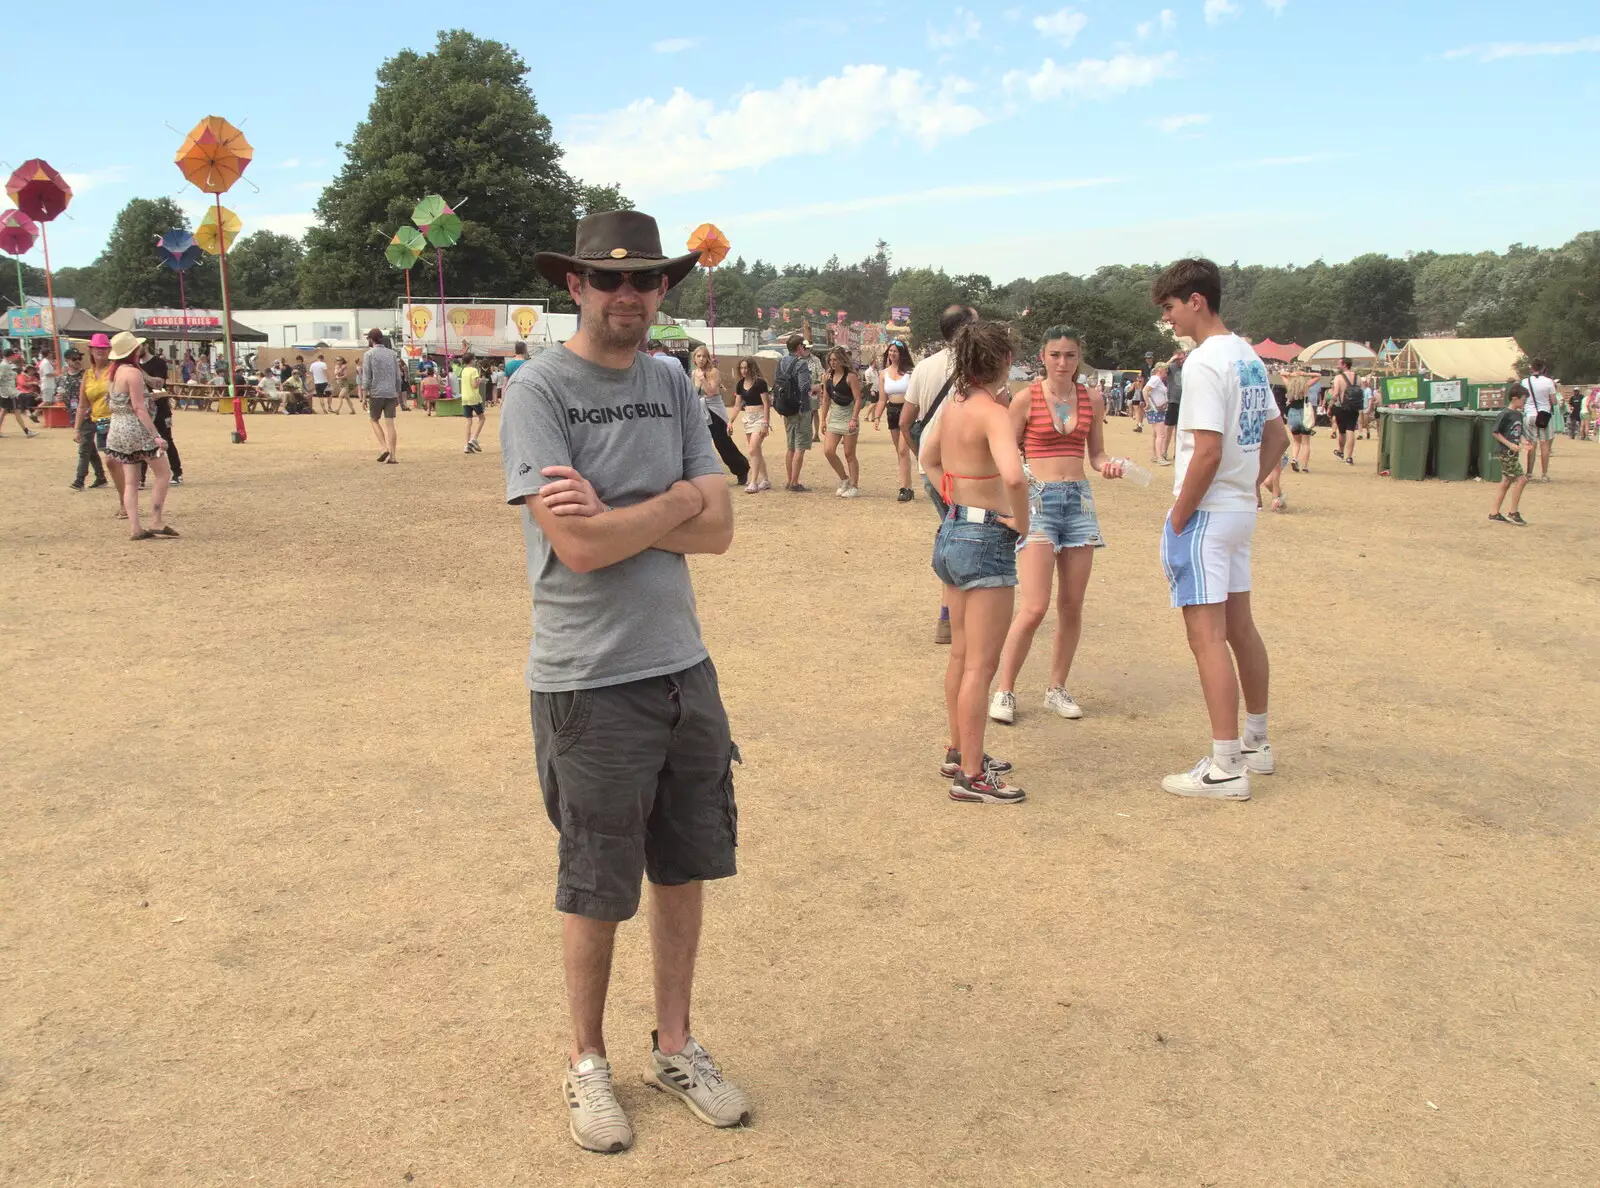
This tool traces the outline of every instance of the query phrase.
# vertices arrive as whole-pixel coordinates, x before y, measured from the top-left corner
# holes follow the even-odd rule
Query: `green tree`
[[[1406,262],[1378,254],[1366,254],[1351,260],[1340,271],[1338,328],[1342,336],[1380,347],[1385,337],[1408,338],[1416,331],[1413,271]]]
[[[754,325],[756,300],[743,277],[737,273],[718,268],[709,288],[715,301],[718,323],[723,325],[742,326]],[[676,317],[689,319],[705,319],[708,315],[708,275],[705,269],[697,269],[673,291],[676,298]]]
[[[161,265],[156,245],[159,236],[173,229],[191,229],[187,217],[171,198],[133,199],[118,213],[105,248],[94,263],[94,300],[104,307],[97,312],[107,314],[121,307],[154,307],[177,308],[180,304],[179,276]],[[190,306],[212,306],[220,302],[219,268],[209,256],[184,274],[183,290]]]
[[[1029,313],[1018,321],[1022,354],[1031,357],[1040,350],[1047,329],[1063,325],[1080,331],[1085,363],[1100,368],[1137,368],[1148,351],[1163,359],[1173,350],[1173,340],[1159,327],[1157,310],[1150,301],[1148,287],[1123,284],[1109,292],[1097,292],[1093,284],[1069,275],[1059,274],[1040,281],[1032,291]]]
[[[228,260],[231,303],[236,307],[262,309],[292,308],[297,304],[299,289],[298,271],[304,254],[301,243],[292,237],[264,230],[240,238],[230,251]]]
[[[910,333],[913,347],[937,347],[943,342],[939,331],[939,321],[945,309],[961,299],[957,286],[943,270],[909,269],[900,272],[893,281],[887,303],[890,307],[909,306],[911,310]]]
[[[1589,232],[1579,236],[1554,254],[1551,265],[1515,336],[1528,356],[1543,356],[1549,361],[1553,373],[1568,381],[1594,382],[1600,379],[1600,232]]]
[[[570,250],[578,210],[626,202],[614,187],[581,185],[564,172],[548,119],[541,114],[526,81],[527,65],[511,47],[458,30],[440,32],[433,52],[402,51],[379,67],[376,96],[347,146],[344,166],[319,199],[316,225],[308,232],[301,274],[303,298],[314,305],[384,305],[392,301],[402,282],[382,253],[395,228],[408,222],[415,202],[433,192],[458,207],[465,226],[460,243],[445,253],[446,288],[456,293],[489,296],[542,295],[551,290],[534,269],[534,253],[543,250]]]

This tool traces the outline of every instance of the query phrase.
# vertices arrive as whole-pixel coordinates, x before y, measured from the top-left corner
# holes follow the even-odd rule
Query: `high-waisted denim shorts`
[[[1100,532],[1093,493],[1088,480],[1046,482],[1030,481],[1030,532],[1024,544],[1047,541],[1056,552],[1069,548],[1084,547],[1104,548],[1105,544]]]
[[[1017,586],[1015,554],[1018,535],[1014,530],[993,518],[995,513],[955,506],[942,522],[936,536],[932,564],[935,573],[944,584],[964,590]],[[984,517],[982,522],[967,518],[969,514]]]

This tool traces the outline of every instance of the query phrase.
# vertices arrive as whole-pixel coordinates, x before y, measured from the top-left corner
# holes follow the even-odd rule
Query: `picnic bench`
[[[190,408],[202,411],[231,411],[227,404],[228,397],[226,384],[192,383],[169,383],[166,390],[180,408]],[[279,411],[283,402],[282,395],[275,393],[263,394],[254,385],[236,385],[236,395],[244,401],[246,413],[271,413]]]

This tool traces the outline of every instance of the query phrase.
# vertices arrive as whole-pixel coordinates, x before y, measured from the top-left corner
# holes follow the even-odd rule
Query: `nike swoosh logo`
[[[1202,779],[1202,783],[1208,785],[1218,785],[1236,781],[1242,778],[1238,775],[1232,776],[1221,779],[1213,779],[1208,772]]]

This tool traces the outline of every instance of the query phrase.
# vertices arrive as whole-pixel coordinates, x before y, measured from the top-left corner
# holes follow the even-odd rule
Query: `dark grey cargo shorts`
[[[638,912],[643,874],[653,883],[668,886],[731,876],[736,871],[737,817],[731,766],[737,755],[710,659],[675,674],[589,690],[530,694],[536,763],[548,816],[560,833],[556,910],[601,920],[621,921]]]

